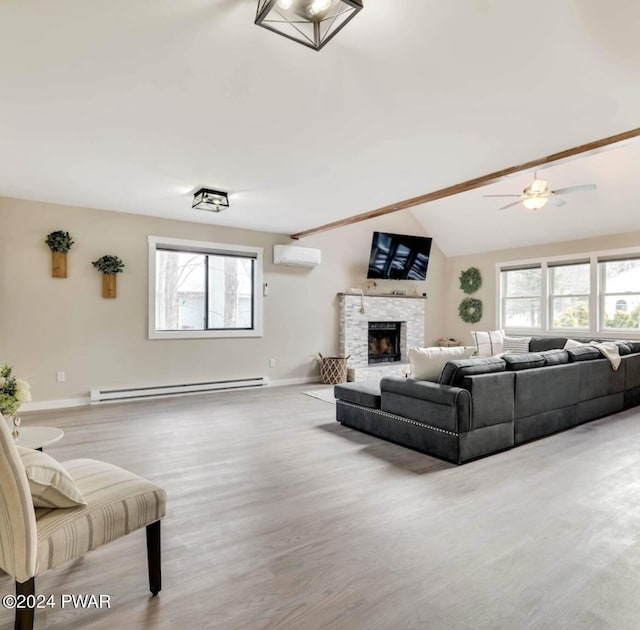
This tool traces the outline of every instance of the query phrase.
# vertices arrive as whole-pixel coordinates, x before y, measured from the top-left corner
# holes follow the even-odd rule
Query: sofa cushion
[[[618,341],[614,341],[614,342],[618,347],[620,356],[625,356],[632,353],[632,349],[627,341],[620,340]]]
[[[627,340],[626,343],[630,348],[632,353],[640,353],[640,341],[637,341]]]
[[[449,361],[445,366],[438,382],[441,384],[460,387],[464,378],[475,374],[480,374],[506,371],[506,362],[501,357],[483,357]]]
[[[582,345],[577,347],[570,347],[566,350],[569,356],[569,362],[575,362],[592,360],[601,358],[601,354],[594,346]]]
[[[493,331],[471,331],[472,340],[478,355],[482,357],[489,357],[503,352],[503,344],[504,334],[502,330],[497,330]]]
[[[381,401],[380,385],[378,380],[373,380],[369,381],[361,381],[349,383],[338,384],[334,386],[334,395],[336,399],[371,408],[380,409]]]
[[[525,353],[529,352],[529,345],[531,338],[529,337],[506,337],[505,335],[503,342],[503,351],[510,354],[518,354]]]
[[[506,364],[506,370],[512,371],[516,371],[544,366],[544,357],[537,353],[529,352],[530,353],[514,354],[504,354],[502,357]]]
[[[569,362],[569,355],[567,351],[563,349],[554,349],[545,351],[539,353],[544,359],[544,366],[565,364]]]
[[[472,347],[455,346],[453,347],[437,347],[421,348],[413,347],[409,349],[409,359],[411,366],[411,376],[416,379],[437,382],[446,363],[451,360],[469,358],[476,348]]]
[[[567,340],[566,337],[531,337],[529,345],[529,351],[534,352],[538,352],[555,349],[563,349]]]

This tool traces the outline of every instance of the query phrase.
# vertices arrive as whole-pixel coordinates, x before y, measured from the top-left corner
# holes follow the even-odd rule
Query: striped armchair
[[[144,479],[115,466],[90,459],[78,459],[62,463],[82,493],[87,505],[64,509],[34,508],[26,472],[5,420],[0,415],[0,567],[16,580],[16,595],[35,595],[35,577],[59,565],[142,527],[146,527],[149,584],[152,594],[156,595],[161,589],[160,544],[160,520],[165,516],[166,494],[162,488]],[[16,609],[15,630],[29,630],[33,629],[34,609]]]

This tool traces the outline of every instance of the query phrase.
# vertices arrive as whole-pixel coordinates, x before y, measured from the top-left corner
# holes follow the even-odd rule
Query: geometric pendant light
[[[319,50],[363,8],[362,0],[258,0],[258,4],[255,24],[275,32],[315,50]]]

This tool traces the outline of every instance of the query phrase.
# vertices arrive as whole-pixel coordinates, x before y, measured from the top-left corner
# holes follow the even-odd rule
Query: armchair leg
[[[16,608],[15,621],[14,630],[32,630],[34,623],[34,615],[35,609],[32,607],[26,607],[24,608]],[[35,590],[35,578],[32,578],[23,583],[22,583],[16,581],[16,596],[23,600],[22,596],[27,596],[27,600],[34,600]]]
[[[159,520],[146,527],[147,549],[148,568],[149,580],[149,588],[154,597],[160,591],[162,586],[161,573],[161,523]]]

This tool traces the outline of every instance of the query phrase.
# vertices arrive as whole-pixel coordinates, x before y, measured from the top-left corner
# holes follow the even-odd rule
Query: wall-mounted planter
[[[108,273],[104,273],[103,276],[102,290],[102,294],[103,298],[117,298],[117,278],[116,274]]]
[[[119,257],[112,255],[105,255],[90,264],[95,268],[103,273],[102,290],[102,294],[103,298],[116,298],[117,294],[116,274],[121,273],[125,266],[124,263]]]
[[[69,233],[61,230],[57,230],[48,234],[45,240],[52,253],[51,275],[55,278],[67,278],[67,253],[75,243]]]
[[[52,251],[52,278],[67,278],[67,252]]]

